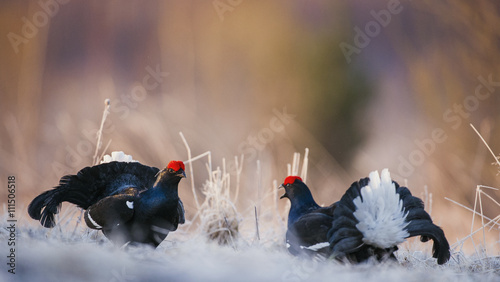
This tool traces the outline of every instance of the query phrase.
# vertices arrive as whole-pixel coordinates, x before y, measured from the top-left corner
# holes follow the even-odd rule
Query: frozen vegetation
[[[440,267],[431,256],[431,242],[424,244],[413,238],[401,245],[397,254],[398,262],[370,263],[354,265],[320,257],[312,259],[290,256],[285,247],[285,222],[276,205],[276,191],[264,196],[271,204],[261,206],[257,217],[257,208],[240,212],[233,202],[239,189],[237,179],[233,180],[230,194],[231,175],[222,168],[212,168],[209,152],[202,157],[208,157],[207,170],[211,172],[202,188],[203,195],[197,196],[205,201],[196,204],[199,212],[187,210],[187,222],[175,232],[171,233],[157,249],[145,246],[122,248],[115,246],[98,231],[89,229],[81,219],[82,212],[73,205],[64,204],[61,212],[57,217],[58,225],[52,229],[46,229],[27,216],[19,218],[17,232],[16,275],[3,271],[0,277],[3,281],[223,281],[355,281],[500,281],[500,257],[487,252],[479,242],[475,254],[466,254],[460,250],[460,244],[452,244],[452,259]],[[484,225],[495,229],[485,228],[485,232],[498,232],[498,224],[493,221],[485,221]],[[10,232],[3,227],[0,233],[1,242],[7,241]],[[294,164],[289,165],[290,173],[298,174],[297,155]],[[6,222],[7,213],[4,207],[2,222]],[[498,242],[493,242],[494,247],[498,250]],[[301,170],[304,177],[308,170]]]
[[[499,230],[498,216],[492,220],[481,215],[481,198],[488,197],[500,208],[500,204],[486,193],[491,187],[478,186],[476,193],[476,205],[471,209],[476,215],[472,220],[481,220],[482,228],[471,231],[471,235],[457,241],[448,237],[451,247],[451,260],[439,267],[431,253],[432,242],[422,243],[416,238],[412,238],[401,244],[396,254],[398,261],[379,263],[373,261],[356,265],[321,257],[309,258],[291,256],[285,247],[286,217],[288,206],[282,212],[278,208],[278,182],[274,181],[273,188],[259,196],[261,200],[250,207],[242,208],[236,205],[240,192],[240,181],[243,158],[235,158],[236,170],[233,174],[226,171],[226,161],[222,160],[222,167],[213,167],[210,151],[192,158],[188,143],[181,133],[187,152],[186,170],[188,177],[183,185],[191,185],[194,202],[186,211],[186,223],[167,237],[157,249],[146,246],[114,246],[100,231],[88,229],[82,219],[83,212],[73,205],[65,203],[56,218],[57,225],[51,229],[45,228],[27,216],[26,206],[16,206],[19,216],[16,228],[16,256],[15,275],[5,270],[0,273],[0,281],[258,281],[470,281],[500,281]],[[299,153],[295,153],[292,163],[288,165],[288,175],[299,175],[307,181],[308,152],[307,148],[301,163]],[[134,158],[121,152],[116,152],[108,156],[97,157],[93,162],[117,160],[131,162]],[[194,183],[194,174],[207,176],[198,194]],[[206,172],[193,171],[192,163],[196,161],[203,161],[206,165]],[[462,250],[463,242],[473,240],[475,252],[467,253]],[[1,228],[0,241],[6,243],[11,234],[7,228]],[[8,212],[4,204],[0,219],[7,223]],[[0,249],[2,254],[8,254],[8,244],[2,243]],[[427,194],[423,199],[428,210],[432,204]],[[484,238],[487,233],[497,239],[488,243]],[[472,234],[484,236],[482,241],[474,241]],[[260,165],[257,161],[257,179],[261,179]]]

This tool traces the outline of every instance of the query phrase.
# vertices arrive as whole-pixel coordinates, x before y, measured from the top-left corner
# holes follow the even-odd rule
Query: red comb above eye
[[[185,166],[183,162],[181,161],[172,161],[168,163],[167,168],[170,168],[174,170],[175,171],[179,171],[179,169],[185,170]]]
[[[292,184],[298,179],[298,180],[302,181],[302,179],[298,176],[290,176],[286,177],[283,184],[285,185]]]

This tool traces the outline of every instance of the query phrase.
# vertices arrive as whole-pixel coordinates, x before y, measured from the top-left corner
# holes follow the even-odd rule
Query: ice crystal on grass
[[[49,281],[118,281],[123,280],[168,281],[319,281],[335,279],[341,281],[400,281],[404,280],[419,281],[499,281],[500,257],[491,248],[483,251],[478,246],[475,254],[469,255],[457,249],[469,236],[456,243],[450,261],[438,267],[430,254],[429,245],[417,244],[418,238],[411,239],[400,245],[400,250],[396,253],[399,263],[379,263],[369,262],[361,265],[341,264],[333,260],[323,259],[312,260],[289,255],[284,246],[284,231],[286,227],[280,216],[287,213],[289,207],[285,205],[284,210],[278,208],[277,181],[269,193],[261,192],[257,203],[249,208],[244,217],[237,211],[243,207],[236,205],[241,167],[237,164],[237,178],[232,182],[224,161],[221,168],[212,169],[211,154],[207,152],[185,161],[190,167],[192,191],[196,193],[191,162],[207,157],[207,179],[201,187],[205,198],[200,197],[199,208],[194,216],[156,249],[143,246],[121,249],[115,246],[98,231],[89,229],[83,224],[78,225],[80,210],[74,206],[63,206],[57,220],[58,224],[55,228],[48,229],[27,218],[20,218],[17,233],[19,240],[16,249],[18,260],[15,279],[19,281],[34,281],[42,279]],[[477,208],[471,210],[476,216],[480,215],[483,227],[470,233],[495,232],[499,229],[499,216],[491,219],[484,216],[481,210],[481,196],[499,203],[484,191],[484,186],[478,186]],[[244,244],[252,239],[253,235],[243,230],[245,224],[253,229],[256,218],[253,210],[261,203],[262,209],[258,216],[258,225],[262,239],[266,244]],[[296,153],[287,175],[300,175],[306,182],[308,155],[307,149],[300,171],[300,155]],[[191,236],[194,232],[189,230],[193,222],[199,222],[199,236]],[[6,271],[1,271],[0,281],[11,281],[13,276]],[[0,229],[0,241],[7,242],[9,233]],[[8,214],[4,205],[0,220],[6,223]],[[235,250],[217,245],[232,245]],[[251,187],[241,187],[242,195],[245,191]],[[214,241],[219,244],[210,244],[205,238]],[[6,251],[6,244],[0,250]],[[498,247],[498,240],[493,245]]]
[[[200,211],[201,228],[210,240],[214,241],[222,245],[235,245],[235,241],[239,235],[239,224],[241,220],[236,207],[230,197],[230,174],[217,168],[215,171],[211,172],[212,176],[207,180],[203,186],[203,193],[205,196],[205,200],[201,206]]]
[[[226,163],[224,158],[222,169],[218,166],[216,170],[212,170],[212,165],[211,152],[208,151],[195,157],[191,157],[191,149],[184,135],[180,131],[180,135],[186,148],[189,159],[184,162],[189,165],[191,182],[193,195],[198,211],[195,217],[199,217],[201,223],[200,226],[201,233],[205,234],[207,238],[221,245],[230,245],[236,248],[236,240],[239,236],[239,226],[241,219],[241,215],[239,214],[230,194],[231,185],[230,181],[231,177],[230,173],[226,171]],[[192,162],[204,157],[208,158],[206,165],[208,173],[208,178],[203,185],[202,189],[205,199],[201,205],[199,204],[194,182],[194,178],[192,166]],[[238,164],[238,159],[236,158],[237,169],[236,170],[236,196],[238,193],[241,168]],[[236,202],[237,195],[234,199]]]

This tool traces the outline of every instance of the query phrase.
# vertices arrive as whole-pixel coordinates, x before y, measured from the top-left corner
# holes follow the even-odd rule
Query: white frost
[[[102,164],[104,163],[108,163],[113,161],[124,162],[137,162],[135,159],[134,161],[131,155],[128,155],[126,154],[122,151],[115,151],[111,153],[111,157],[110,155],[105,155],[100,163]]]
[[[407,213],[404,212],[403,203],[395,189],[395,186],[391,179],[388,169],[383,169],[380,177],[378,171],[374,171],[369,174],[369,184],[361,189],[362,201],[360,196],[353,200],[356,207],[354,215],[359,222],[356,226],[359,231],[363,234],[363,241],[367,244],[382,248],[388,248],[402,243],[409,234],[405,229],[408,224],[405,220]]]

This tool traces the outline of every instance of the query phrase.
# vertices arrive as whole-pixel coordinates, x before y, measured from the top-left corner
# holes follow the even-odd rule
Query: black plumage
[[[58,213],[62,202],[70,202],[85,210],[85,220],[89,228],[102,230],[106,237],[119,244],[130,242],[146,243],[157,247],[171,231],[176,231],[178,224],[184,223],[184,211],[182,203],[178,196],[178,183],[185,175],[183,162],[177,161],[171,161],[164,170],[134,162],[111,162],[84,168],[75,175],[67,175],[62,177],[58,186],[39,195],[29,204],[28,213],[33,219],[39,220],[43,227],[51,228],[56,225],[54,215]]]
[[[322,241],[327,242],[328,248],[322,248],[320,253],[328,255],[340,260],[347,260],[351,262],[362,262],[372,258],[380,260],[388,258],[395,258],[394,253],[398,248],[397,244],[403,239],[415,236],[421,236],[422,243],[433,239],[433,257],[437,259],[438,264],[442,264],[448,261],[450,257],[449,245],[442,229],[434,224],[430,216],[424,209],[424,204],[419,198],[412,196],[408,188],[399,186],[395,181],[391,182],[402,203],[402,222],[400,234],[405,234],[404,238],[382,238],[383,243],[371,242],[360,226],[360,217],[363,224],[369,221],[354,213],[360,208],[355,204],[355,199],[363,201],[362,189],[370,184],[370,178],[365,178],[353,183],[340,200],[327,208],[322,208],[318,206],[313,209],[307,209],[299,208],[305,204],[314,202],[308,188],[299,177],[287,177],[283,185],[286,190],[286,195],[291,201],[287,237],[287,241],[290,245],[289,249],[292,254],[296,254],[305,249],[310,253],[307,248]],[[325,209],[329,212],[325,215],[316,215],[320,209]],[[378,230],[384,231],[385,226],[377,226]],[[390,205],[389,200],[381,205]]]
[[[317,253],[326,255],[330,253],[328,247],[320,245],[328,241],[326,234],[331,229],[333,220],[333,212],[335,209],[335,204],[328,207],[320,207],[314,200],[310,191],[300,177],[291,176],[286,178],[282,186],[285,190],[285,194],[281,198],[288,198],[291,203],[288,219],[288,228],[286,234],[286,241],[289,252],[294,255],[305,254],[315,254]]]

